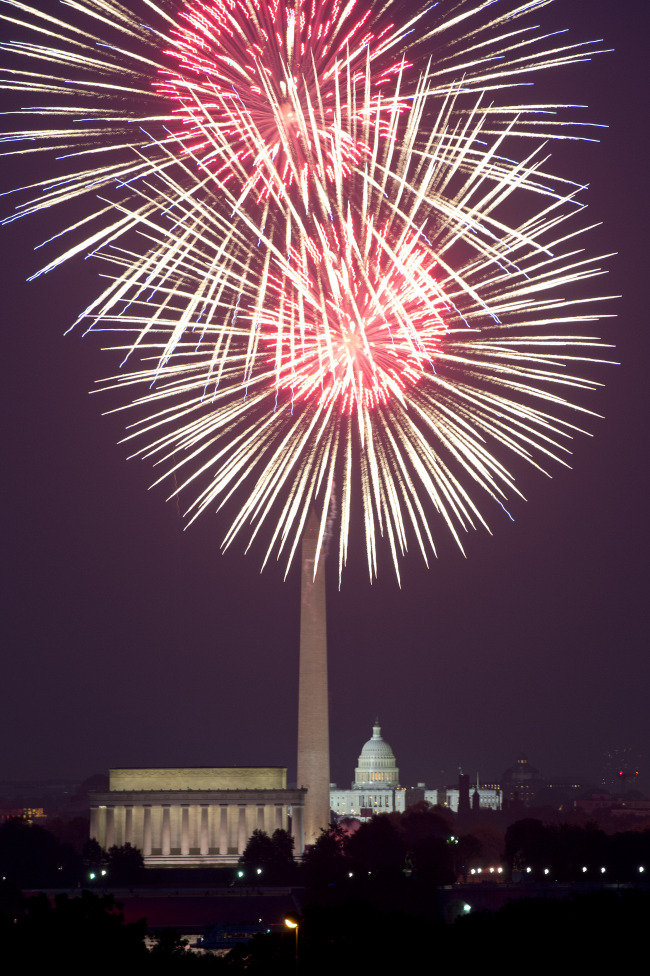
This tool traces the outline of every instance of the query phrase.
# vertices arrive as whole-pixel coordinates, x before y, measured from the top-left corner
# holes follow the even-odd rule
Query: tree
[[[112,846],[108,851],[108,870],[111,883],[130,886],[138,883],[141,879],[144,868],[144,861],[141,851],[127,842],[122,846]]]
[[[243,853],[239,859],[239,863],[243,866],[256,871],[263,871],[269,868],[273,860],[274,849],[272,840],[264,830],[255,829],[248,841]]]
[[[421,802],[408,808],[403,814],[393,815],[407,847],[414,847],[420,840],[429,839],[433,837],[447,840],[454,831],[453,824],[446,816],[425,802]]]
[[[108,863],[108,858],[106,852],[100,845],[96,839],[90,838],[84,844],[82,850],[82,862],[87,872],[92,872],[97,873],[106,868]]]
[[[77,855],[81,855],[84,848],[88,840],[89,830],[90,825],[87,817],[78,816],[71,819],[64,819],[60,817],[48,818],[47,823],[47,830],[56,837],[60,844],[71,846]]]
[[[346,851],[353,861],[359,864],[365,872],[399,874],[403,871],[406,853],[404,844],[397,829],[387,814],[381,814],[360,825],[359,829],[348,838],[346,845]]]
[[[295,864],[294,857],[294,840],[286,830],[279,828],[274,831],[271,839],[273,847],[273,863],[279,867],[293,866]]]
[[[21,817],[10,818],[0,826],[0,874],[21,887],[62,887],[72,883],[76,879],[78,871],[78,859],[70,847],[60,844],[50,832],[40,826],[29,823]]]
[[[296,865],[294,857],[294,840],[286,830],[279,828],[274,831],[271,838],[272,846],[272,859],[270,867],[272,876],[274,882],[288,882],[294,879],[296,871]]]
[[[3,960],[12,959],[28,970],[41,965],[50,969],[53,963],[58,963],[66,968],[85,967],[101,952],[101,961],[104,968],[131,964],[139,969],[148,962],[148,953],[144,943],[146,924],[144,920],[127,925],[112,895],[99,896],[85,890],[79,897],[70,898],[66,895],[57,895],[53,903],[43,894],[25,899],[21,911],[4,930]]]
[[[525,818],[510,825],[507,829],[505,837],[505,857],[509,864],[510,870],[523,870],[528,867],[539,868],[547,850],[547,845],[545,841],[545,828],[540,820],[532,818]]]
[[[351,864],[346,853],[346,842],[349,835],[341,825],[331,824],[329,830],[322,830],[316,841],[312,846],[307,848],[303,856],[303,870],[308,884],[320,887],[343,881],[347,877]]]
[[[273,883],[289,880],[295,869],[295,863],[293,853],[294,840],[284,829],[276,829],[271,837],[264,831],[256,829],[251,836],[239,861],[242,866],[248,869],[249,874],[255,879]],[[262,872],[258,877],[257,872]]]
[[[467,882],[467,876],[471,867],[483,853],[483,847],[481,841],[472,833],[459,836],[454,853],[454,869],[455,873],[459,873],[463,875],[463,880]]]

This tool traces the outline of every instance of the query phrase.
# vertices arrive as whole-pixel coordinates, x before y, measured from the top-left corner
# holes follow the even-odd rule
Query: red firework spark
[[[223,183],[232,177],[232,157],[238,157],[243,187],[252,186],[266,196],[269,177],[280,193],[295,181],[302,183],[312,170],[319,179],[335,177],[334,156],[345,175],[366,150],[364,127],[376,120],[381,89],[407,65],[384,58],[399,39],[384,14],[376,15],[369,6],[360,9],[357,0],[342,5],[338,0],[269,0],[187,0],[178,16],[183,26],[171,31],[172,47],[166,52],[178,65],[172,70],[160,71],[165,80],[154,85],[177,105],[174,113],[184,124],[183,133],[173,135],[183,141],[184,149],[218,172]],[[382,65],[366,90],[366,68],[380,57]]]
[[[351,217],[338,236],[332,229],[319,227],[319,244],[310,239],[301,256],[292,252],[290,259],[298,269],[273,280],[271,287],[279,299],[271,311],[263,312],[258,321],[264,340],[275,347],[276,388],[290,391],[293,399],[317,398],[320,407],[339,401],[342,412],[375,407],[395,396],[403,400],[403,391],[432,371],[437,348],[446,331],[444,319],[445,298],[433,274],[435,262],[412,232],[404,233],[395,246],[388,245],[386,229],[377,230],[369,217],[359,235]]]

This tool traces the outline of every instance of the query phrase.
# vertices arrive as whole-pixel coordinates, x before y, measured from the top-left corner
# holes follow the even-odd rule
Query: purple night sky
[[[584,402],[604,418],[588,422],[594,436],[576,438],[571,471],[555,465],[552,480],[519,466],[520,485],[528,501],[511,501],[512,523],[498,506],[483,506],[494,535],[481,530],[467,536],[465,559],[439,530],[439,558],[428,571],[415,551],[405,560],[400,591],[385,554],[379,580],[370,586],[362,554],[353,560],[338,591],[334,564],[329,568],[328,610],[332,779],[342,786],[352,779],[359,751],[377,714],[398,761],[403,785],[453,781],[459,764],[468,772],[497,777],[523,751],[543,773],[597,775],[605,748],[629,745],[646,754],[649,731],[647,629],[647,365],[650,361],[647,322],[647,11],[644,0],[556,0],[546,21],[570,28],[572,38],[602,38],[617,51],[550,77],[558,99],[589,104],[585,120],[609,123],[599,143],[556,148],[550,168],[589,183],[590,217],[604,224],[587,243],[592,250],[618,251],[607,277],[592,284],[593,292],[625,296],[611,307],[619,317],[588,328],[616,343],[616,366],[595,365],[589,374],[607,386]],[[286,765],[295,777],[299,580],[295,567],[285,583],[274,562],[260,575],[260,552],[219,554],[226,523],[208,514],[183,533],[174,503],[165,503],[165,487],[148,490],[154,476],[148,462],[126,461],[127,447],[118,445],[125,418],[101,415],[109,401],[86,391],[114,368],[99,336],[62,335],[99,286],[93,262],[71,265],[28,285],[24,279],[41,265],[31,248],[60,224],[22,221],[2,229],[6,277],[4,418],[5,660],[0,695],[1,779],[82,778],[118,765]],[[27,159],[2,165],[2,186],[38,178],[38,162]]]

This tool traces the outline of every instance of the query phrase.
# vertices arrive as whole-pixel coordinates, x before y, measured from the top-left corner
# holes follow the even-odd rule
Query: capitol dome
[[[502,783],[524,783],[528,781],[533,781],[537,782],[541,780],[541,775],[539,770],[530,764],[526,755],[522,753],[517,759],[515,764],[511,766],[501,776]]]
[[[384,786],[390,788],[397,787],[399,782],[399,771],[396,765],[396,760],[390,745],[381,737],[381,728],[377,721],[373,727],[373,736],[363,745],[355,773],[354,789],[366,789],[370,786]]]

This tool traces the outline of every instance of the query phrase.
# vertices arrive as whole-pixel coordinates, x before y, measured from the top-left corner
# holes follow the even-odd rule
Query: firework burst
[[[151,246],[144,258],[133,252],[104,255],[119,269],[99,304],[84,315],[93,328],[121,333],[130,341],[117,346],[127,365],[109,385],[134,390],[133,405],[141,416],[128,436],[147,445],[137,452],[154,459],[196,496],[190,507],[191,518],[215,507],[235,508],[226,544],[242,533],[268,531],[267,557],[276,549],[290,563],[311,506],[321,511],[321,542],[325,532],[328,500],[336,490],[340,514],[339,571],[346,562],[351,512],[362,511],[370,575],[377,572],[379,535],[387,537],[396,572],[411,535],[426,560],[435,549],[435,512],[461,545],[464,530],[486,522],[476,492],[501,505],[518,490],[506,459],[508,453],[541,468],[552,460],[565,464],[576,425],[563,416],[568,394],[594,385],[566,367],[591,361],[597,341],[574,330],[594,318],[564,288],[601,273],[598,260],[581,254],[577,189],[545,174],[536,152],[518,166],[480,147],[485,117],[478,113],[459,135],[452,97],[425,147],[417,151],[414,141],[387,139],[372,166],[346,182],[352,197],[316,236],[303,226],[298,248],[282,251],[254,225],[216,225],[213,213],[179,201],[178,186],[157,184],[152,195],[176,201],[176,231],[162,233],[149,218],[138,217]],[[504,226],[499,213],[525,197],[546,202],[517,226]],[[405,131],[415,141],[427,95],[423,92],[410,108]]]
[[[78,244],[58,253],[44,271],[123,233],[123,220],[114,221],[113,201],[129,202],[131,188],[163,171],[176,170],[186,192],[201,196],[204,185],[195,170],[203,165],[210,167],[208,205],[220,210],[242,206],[241,186],[253,186],[264,197],[282,192],[290,180],[296,192],[281,210],[284,233],[288,203],[312,201],[328,214],[338,195],[322,188],[325,169],[340,183],[341,171],[374,145],[369,132],[382,93],[417,54],[421,62],[398,102],[401,108],[412,94],[424,69],[430,104],[461,90],[469,99],[455,104],[459,125],[465,111],[474,111],[475,95],[483,95],[484,136],[497,138],[504,132],[536,140],[578,138],[581,133],[559,105],[511,99],[536,73],[590,59],[598,44],[562,43],[558,34],[544,34],[531,17],[554,0],[471,0],[422,8],[404,25],[396,28],[398,5],[389,1],[378,9],[355,1],[338,7],[334,0],[316,6],[318,33],[330,32],[330,46],[323,40],[301,53],[303,42],[288,55],[288,24],[301,31],[302,14],[312,14],[308,3],[254,4],[239,0],[228,6],[229,18],[217,18],[222,3],[136,0],[127,7],[112,0],[85,0],[60,4],[60,16],[11,0],[4,0],[0,20],[16,38],[0,45],[6,61],[0,87],[30,102],[19,110],[23,127],[4,136],[8,152],[48,154],[55,172],[24,192],[16,217],[85,199],[87,209],[82,221],[72,220],[66,230],[77,231]],[[265,226],[275,213],[267,208],[257,221]],[[308,186],[304,171],[307,156],[313,162]],[[262,62],[251,46],[264,41]],[[241,55],[243,64],[238,81],[234,64]],[[327,56],[324,67],[314,57],[319,51]],[[298,57],[305,74],[293,71]],[[98,198],[103,190],[110,195],[110,203]],[[234,32],[235,12],[242,18]]]
[[[145,3],[146,20],[111,1],[84,0],[73,7],[87,29],[8,2],[45,41],[19,41],[10,50],[31,64],[5,74],[5,87],[38,93],[46,104],[30,110],[36,125],[8,136],[66,157],[68,170],[33,187],[18,216],[86,198],[86,213],[68,226],[71,242],[43,270],[82,252],[100,257],[110,282],[78,319],[89,330],[109,332],[123,368],[107,385],[125,391],[138,416],[129,433],[184,492],[193,492],[190,517],[222,505],[231,512],[226,546],[242,534],[265,535],[266,558],[276,551],[290,564],[310,508],[321,511],[321,545],[332,493],[338,498],[340,573],[346,561],[352,512],[361,511],[370,576],[377,572],[380,535],[387,539],[396,573],[410,539],[426,559],[435,549],[436,519],[444,522],[460,546],[464,530],[487,522],[480,496],[502,505],[517,489],[506,458],[518,458],[543,469],[547,460],[565,462],[575,425],[565,418],[571,392],[594,386],[579,375],[598,341],[583,334],[583,324],[597,318],[568,287],[601,273],[598,260],[582,254],[580,187],[548,174],[542,147],[547,138],[575,138],[578,131],[547,116],[559,106],[518,104],[509,97],[524,73],[583,59],[590,47],[563,45],[531,28],[527,17],[544,3],[460,2],[445,20],[418,14],[418,36],[391,16],[393,8],[297,4]],[[39,128],[44,114],[56,121],[53,129]],[[515,144],[527,147],[518,160],[511,158]],[[420,51],[438,56],[421,64]]]
[[[250,171],[240,189],[260,187],[266,196],[268,178],[276,184],[281,195],[289,184],[300,185],[313,178],[335,180],[338,167],[347,174],[369,148],[365,140],[369,120],[375,121],[379,93],[404,66],[391,61],[388,54],[403,45],[413,23],[395,30],[394,25],[355,2],[341,4],[339,0],[256,3],[247,1],[203,3],[198,0],[184,4],[177,17],[184,27],[170,31],[175,44],[166,53],[177,69],[161,71],[164,79],[153,86],[173,104],[186,129],[175,136],[194,157],[217,169],[225,183],[235,177],[234,156],[241,174]],[[387,63],[375,73],[376,63]]]
[[[441,311],[445,302],[434,276],[431,255],[419,245],[417,235],[397,240],[391,247],[386,240],[391,227],[376,231],[370,218],[361,229],[350,216],[341,228],[341,241],[329,226],[321,230],[319,241],[308,240],[304,253],[307,258],[293,287],[287,289],[288,275],[271,283],[270,298],[275,291],[275,302],[268,303],[260,320],[261,331],[268,334],[267,344],[276,351],[273,359],[277,390],[289,390],[294,400],[316,397],[320,407],[336,400],[342,412],[365,411],[388,401],[394,396],[403,401],[405,390],[432,368],[436,349],[445,328]]]

